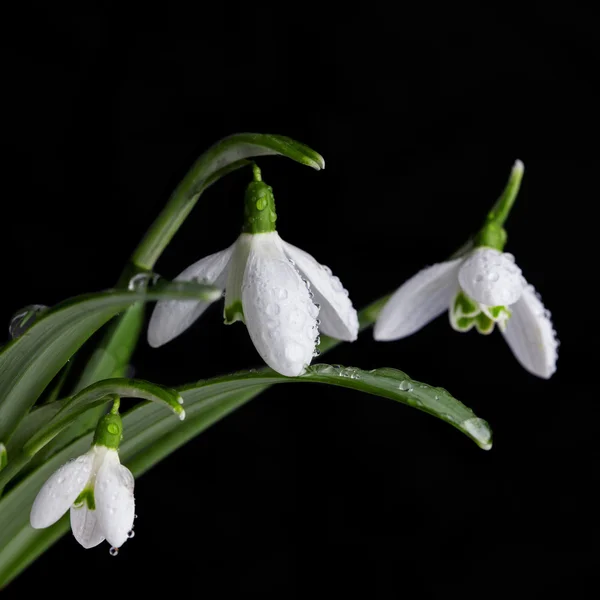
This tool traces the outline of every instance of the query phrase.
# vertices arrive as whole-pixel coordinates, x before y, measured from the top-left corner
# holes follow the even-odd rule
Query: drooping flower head
[[[334,276],[329,268],[320,264],[308,253],[282,240],[276,230],[277,216],[272,188],[262,181],[261,171],[254,165],[254,180],[247,188],[244,206],[244,224],[239,238],[227,249],[197,261],[177,276],[176,281],[195,280],[225,289],[224,319],[229,324],[238,321],[244,322],[254,345],[264,361],[273,369],[286,376],[301,375],[314,356],[320,332],[341,340],[354,341],[358,333],[358,318],[346,291],[338,278]],[[148,330],[148,340],[151,346],[158,347],[171,340],[188,328],[208,307],[208,303],[192,301],[165,301],[157,303],[151,318]]]
[[[117,408],[101,419],[96,430],[92,447],[89,451],[59,468],[43,485],[34,501],[30,515],[30,523],[35,529],[45,528],[55,524],[69,509],[72,532],[77,541],[86,549],[94,547],[106,540],[112,547],[110,552],[115,553],[132,534],[134,518],[134,479],[132,473],[120,463],[118,449],[122,434],[122,423]]]
[[[550,319],[550,313],[544,307],[539,296],[524,278],[512,255],[502,252],[507,238],[503,225],[518,192],[523,172],[523,163],[516,161],[504,192],[488,216],[484,225],[468,248],[456,258],[425,268],[399,287],[382,309],[374,328],[374,338],[380,341],[398,340],[415,332],[448,309],[451,326],[456,330],[464,332],[474,328],[481,333],[489,335],[497,324],[513,353],[524,368],[541,378],[549,378],[556,370],[558,340]]]

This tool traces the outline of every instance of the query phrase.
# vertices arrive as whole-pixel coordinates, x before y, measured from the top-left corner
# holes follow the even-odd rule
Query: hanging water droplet
[[[312,357],[315,358],[321,355],[321,351],[317,348],[314,349]]]
[[[132,529],[127,533],[127,537],[130,539],[134,538],[135,537],[135,533],[133,529]]]
[[[116,547],[111,547],[109,551],[109,554],[112,556],[117,556],[119,552],[119,549]]]
[[[16,312],[12,317],[9,326],[9,332],[12,339],[14,339],[20,336],[35,323],[42,314],[47,311],[49,307],[39,304],[33,304],[25,307]]]
[[[186,416],[185,410],[182,409],[180,413],[179,414],[179,418],[182,422],[185,418]]]
[[[136,514],[134,514],[134,519],[137,519],[138,517],[138,515]]]

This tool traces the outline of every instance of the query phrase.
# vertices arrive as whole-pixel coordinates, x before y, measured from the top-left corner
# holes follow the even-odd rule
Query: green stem
[[[157,217],[131,256],[131,263],[140,269],[151,271],[160,256],[194,207],[202,192],[216,181],[227,174],[251,163],[245,159],[237,161],[210,175],[205,178],[206,162],[203,154],[186,175],[173,192],[166,205]]]
[[[493,224],[498,227],[503,227],[518,194],[523,176],[524,170],[524,164],[518,159],[514,164],[507,183],[501,195],[487,216],[486,225]]]

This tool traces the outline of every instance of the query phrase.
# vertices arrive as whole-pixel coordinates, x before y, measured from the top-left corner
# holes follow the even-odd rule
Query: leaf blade
[[[6,444],[18,424],[30,409],[46,387],[69,359],[90,336],[113,317],[135,303],[163,299],[195,299],[216,300],[221,293],[210,286],[177,283],[163,286],[161,290],[148,292],[136,291],[112,290],[75,297],[64,302],[51,309],[20,337],[7,344],[0,353],[0,441]]]

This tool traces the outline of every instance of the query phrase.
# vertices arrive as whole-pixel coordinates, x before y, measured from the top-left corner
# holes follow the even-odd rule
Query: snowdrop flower
[[[516,196],[523,171],[523,164],[517,160],[505,192],[489,215],[486,223],[475,239],[476,247],[460,257],[425,268],[403,284],[391,297],[382,309],[374,328],[374,339],[381,341],[397,340],[411,335],[448,309],[451,326],[458,331],[468,331],[474,327],[481,333],[489,335],[497,324],[514,355],[524,368],[538,377],[549,379],[556,369],[558,341],[550,319],[550,313],[546,310],[534,288],[526,282],[512,255],[501,252],[507,237],[502,225]]]
[[[102,418],[98,426],[92,447],[89,451],[59,468],[44,484],[33,503],[30,515],[31,526],[36,529],[49,527],[56,522],[70,509],[71,529],[76,540],[86,549],[96,546],[106,539],[111,546],[111,553],[116,554],[117,550],[129,537],[133,537],[134,505],[134,478],[129,469],[119,463],[118,447],[122,432],[121,418],[116,410]]]
[[[273,369],[286,376],[297,376],[302,374],[314,355],[320,332],[341,340],[354,341],[358,333],[358,318],[346,291],[338,278],[334,276],[329,268],[320,264],[308,253],[282,240],[276,230],[275,223],[277,218],[272,188],[262,182],[260,170],[254,165],[254,181],[249,184],[245,198],[245,220],[241,235],[232,246],[198,261],[183,271],[175,280],[180,281],[197,280],[226,290],[224,316],[227,324],[240,320],[244,322],[254,345],[265,362]],[[193,301],[160,301],[155,307],[148,327],[148,341],[151,346],[158,347],[173,339],[189,327],[206,309],[209,303]]]

